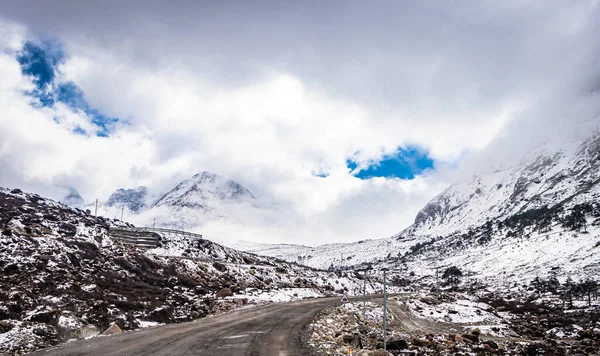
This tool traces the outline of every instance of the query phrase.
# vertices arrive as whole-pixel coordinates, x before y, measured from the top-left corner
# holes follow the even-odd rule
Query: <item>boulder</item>
[[[391,340],[387,342],[387,349],[392,350],[405,350],[410,348],[410,347],[407,341],[403,339],[394,339],[396,340]]]
[[[390,354],[387,351],[383,350],[377,350],[369,352],[369,356],[387,356]]]
[[[167,308],[161,307],[163,308],[157,308],[148,314],[148,319],[159,323],[169,323],[173,321],[173,317],[171,312]]]
[[[232,296],[233,294],[232,290],[229,288],[224,288],[217,292],[216,297],[219,298],[223,298],[228,296]]]
[[[594,335],[594,332],[591,330],[580,330],[578,333],[578,338],[579,340],[588,339],[593,339]]]
[[[481,333],[480,329],[476,328],[471,330],[468,333],[475,336],[479,337],[481,334]]]
[[[491,349],[498,349],[498,344],[492,340],[488,340],[483,342],[484,345],[488,345]]]
[[[466,333],[468,334],[463,334],[462,337],[465,341],[468,340],[472,342],[473,343],[477,343],[479,342],[479,338],[478,335],[470,334],[472,333]]]
[[[59,314],[58,310],[48,309],[45,309],[34,312],[24,320],[35,322],[42,323],[55,326],[58,324]]]
[[[343,337],[343,343],[349,345],[354,349],[357,349],[362,348],[361,337],[360,339],[360,334],[356,333],[352,334],[344,334]]]
[[[428,340],[424,340],[417,338],[412,338],[411,340],[411,344],[412,344],[419,347],[426,347],[431,345],[431,342]]]
[[[221,272],[225,272],[227,271],[227,267],[222,263],[218,262],[214,262],[213,265],[213,266],[217,271]]]
[[[123,332],[121,328],[115,323],[113,323],[101,334],[105,336],[111,335],[120,334]]]

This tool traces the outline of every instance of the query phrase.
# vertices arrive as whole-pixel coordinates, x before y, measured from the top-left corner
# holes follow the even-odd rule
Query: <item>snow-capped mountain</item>
[[[473,177],[471,181],[454,184],[433,199],[418,213],[412,226],[402,233],[402,236],[416,235],[437,236],[445,236],[483,225],[488,221],[510,216],[530,210],[543,207],[564,206],[569,207],[578,203],[597,200],[600,195],[600,134],[596,133],[580,145],[554,150],[546,144],[542,145],[526,155],[519,163],[506,169]]]
[[[140,212],[146,206],[146,202],[148,190],[145,186],[141,186],[134,189],[126,189],[120,188],[111,195],[106,202],[105,205],[111,207],[119,207],[119,208],[123,206],[127,207],[129,211],[136,213]]]
[[[68,188],[68,192],[66,196],[63,198],[62,202],[66,205],[72,207],[78,208],[83,206],[85,204],[84,200],[76,189],[72,188]]]
[[[180,183],[173,189],[158,199],[153,205],[153,207],[168,206],[173,207],[203,209],[208,210],[212,209],[215,202],[224,201],[241,201],[254,198],[251,192],[236,182],[227,179],[216,174],[205,171],[197,174],[190,178]]]
[[[550,274],[568,278],[587,278],[600,270],[600,255],[594,251],[600,247],[600,133],[595,132],[582,142],[560,145],[555,142],[540,145],[530,151],[517,163],[501,170],[475,176],[470,180],[453,184],[428,203],[417,215],[413,224],[391,238],[350,243],[318,246],[239,244],[241,249],[322,268],[351,266],[368,263],[376,268],[389,267],[392,274],[404,277],[412,275],[418,278],[434,275],[436,267],[457,266],[474,278],[494,278],[496,285],[519,282]]]
[[[142,225],[171,228],[182,230],[198,229],[206,222],[219,219],[235,219],[239,210],[252,209],[252,203],[255,198],[251,192],[240,184],[219,175],[204,171],[179,183],[167,193],[151,194],[148,187],[142,186],[132,189],[118,188],[107,200],[98,202],[98,215],[113,218],[120,218],[138,225]],[[96,206],[95,202],[89,202],[85,207],[95,213]]]

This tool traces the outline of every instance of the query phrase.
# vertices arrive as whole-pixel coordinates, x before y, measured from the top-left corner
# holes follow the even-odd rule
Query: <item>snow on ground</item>
[[[6,356],[12,350],[19,350],[24,353],[31,352],[43,346],[47,345],[49,339],[57,340],[60,338],[55,329],[48,325],[41,323],[24,322],[13,320],[4,320],[0,322],[0,329],[9,330],[0,334],[0,354],[4,356],[6,351]]]
[[[423,318],[427,318],[442,322],[465,323],[501,323],[503,320],[493,313],[493,308],[487,304],[474,301],[475,298],[460,294],[457,294],[456,300],[452,301],[443,301],[436,305],[432,305],[416,298],[411,300],[406,304],[413,313]],[[404,301],[397,302],[404,304]]]
[[[317,289],[311,288],[281,288],[270,290],[271,291],[250,289],[246,290],[244,294],[237,294],[226,299],[231,299],[233,300],[246,298],[250,303],[262,303],[271,302],[276,303],[289,302],[298,300],[323,297],[325,294]]]
[[[408,260],[408,269],[418,277],[434,276],[436,265],[443,269],[450,266],[457,266],[465,275],[464,279],[470,281],[478,281],[493,285],[500,289],[506,289],[517,283],[528,283],[537,277],[546,278],[551,275],[557,277],[562,283],[569,277],[576,280],[580,280],[588,278],[597,272],[600,265],[600,247],[594,247],[600,240],[600,226],[589,225],[587,234],[574,231],[566,231],[559,227],[554,227],[551,231],[541,234],[536,232],[527,237],[519,238],[502,236],[494,237],[490,243],[483,246],[476,244],[460,251],[431,251]]]
[[[230,247],[249,252],[255,253],[261,255],[279,258],[291,262],[296,262],[311,267],[322,269],[344,267],[366,263],[370,263],[390,257],[395,257],[403,253],[418,241],[412,239],[400,240],[389,238],[383,239],[372,239],[349,243],[343,243],[329,244],[313,247],[301,245],[287,244],[261,244],[249,242],[222,242]]]

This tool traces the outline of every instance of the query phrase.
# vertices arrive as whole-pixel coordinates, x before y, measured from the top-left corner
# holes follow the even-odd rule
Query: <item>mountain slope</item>
[[[146,186],[141,186],[134,189],[126,189],[120,188],[112,194],[104,204],[109,207],[126,207],[129,211],[134,213],[138,213],[145,208],[146,204],[147,194],[148,192]]]
[[[191,208],[210,210],[215,202],[224,201],[240,201],[248,199],[254,199],[252,193],[238,183],[224,178],[216,174],[205,171],[197,174],[190,178],[180,183],[173,189],[158,199],[153,205],[153,207],[168,206],[172,207]]]
[[[519,282],[550,274],[566,277],[587,278],[600,270],[600,256],[596,251],[600,245],[600,137],[597,131],[582,142],[568,142],[557,149],[556,142],[543,144],[530,151],[517,163],[505,169],[475,176],[470,180],[454,184],[435,197],[417,214],[414,224],[391,238],[364,242],[311,247],[288,245],[242,245],[242,249],[324,268],[331,266],[350,266],[370,262],[377,268],[387,267],[402,279],[411,274],[417,279],[434,274],[436,267],[458,266],[473,278],[493,278],[498,285],[510,282]],[[341,258],[348,259],[340,263]]]
[[[555,151],[546,146],[542,146],[531,152],[518,164],[501,171],[475,176],[471,181],[454,184],[432,200],[417,214],[414,224],[400,235],[443,236],[467,230],[482,225],[487,221],[509,216],[522,212],[546,206],[550,207],[559,205],[568,207],[579,202],[593,201],[600,197],[600,135],[596,133],[583,143],[573,148],[565,148]]]
[[[162,246],[145,252],[126,245],[117,244],[110,236],[110,229],[131,227],[121,221],[98,217],[78,209],[74,209],[35,194],[0,188],[0,331],[0,354],[20,354],[57,343],[64,339],[96,335],[114,322],[125,331],[162,323],[178,322],[195,319],[245,304],[282,301],[347,292],[357,294],[362,289],[362,280],[350,273],[333,273],[315,270],[267,257],[262,257],[228,248],[204,239],[199,240],[180,237],[162,236]],[[369,290],[379,289],[380,285],[375,280]]]

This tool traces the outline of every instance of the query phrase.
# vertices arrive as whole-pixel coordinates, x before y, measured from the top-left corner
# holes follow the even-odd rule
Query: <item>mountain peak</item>
[[[106,205],[111,207],[118,206],[127,206],[130,211],[135,212],[139,212],[145,205],[145,201],[147,194],[147,189],[145,186],[141,186],[134,189],[128,189],[120,188],[113,192],[107,201]]]
[[[206,209],[210,202],[219,201],[237,201],[251,199],[255,199],[250,191],[238,183],[211,172],[203,171],[180,183],[172,190],[158,199],[153,206],[163,206],[182,207]]]
[[[75,188],[70,187],[69,186],[67,195],[63,198],[63,203],[68,206],[77,208],[83,206],[84,204],[84,200]]]

